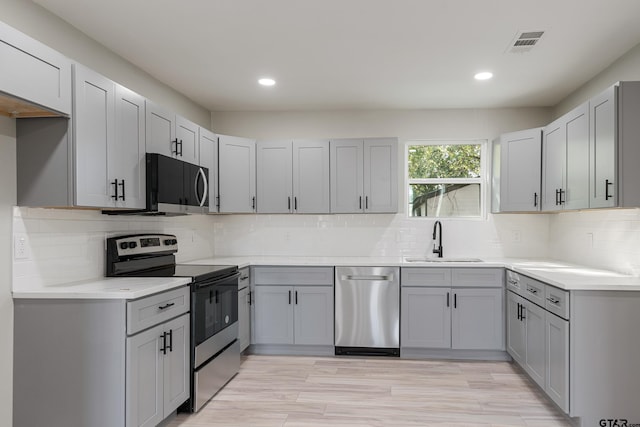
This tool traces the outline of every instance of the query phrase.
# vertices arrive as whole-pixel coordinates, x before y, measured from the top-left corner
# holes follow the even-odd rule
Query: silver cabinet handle
[[[208,184],[206,175],[203,169],[200,167],[196,176],[195,181],[194,188],[196,199],[200,207],[202,207],[206,201],[208,193]],[[201,177],[204,184],[204,188],[202,198],[199,197],[198,190],[198,182]]]
[[[347,275],[342,277],[343,280],[366,281],[389,281],[393,280],[393,275]]]

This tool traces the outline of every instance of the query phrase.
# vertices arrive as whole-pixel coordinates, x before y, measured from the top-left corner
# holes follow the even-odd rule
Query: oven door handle
[[[194,284],[196,289],[203,289],[208,287],[215,286],[220,284],[220,282],[224,282],[230,280],[237,280],[242,275],[239,271],[231,275],[221,279],[209,282],[201,283],[203,284],[198,284],[197,282]]]

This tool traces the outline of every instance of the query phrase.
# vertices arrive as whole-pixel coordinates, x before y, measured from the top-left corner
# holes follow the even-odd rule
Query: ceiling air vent
[[[544,33],[544,31],[519,31],[509,46],[507,52],[512,53],[523,53],[528,52],[537,44]]]

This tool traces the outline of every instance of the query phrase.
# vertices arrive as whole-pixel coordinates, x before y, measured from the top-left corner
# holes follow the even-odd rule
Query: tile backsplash
[[[126,216],[106,216],[96,211],[84,210],[72,210],[21,208],[15,207],[13,213],[14,260],[13,265],[13,289],[22,289],[53,285],[105,276],[105,239],[112,236],[143,232],[157,232],[177,235],[180,242],[176,260],[183,261],[213,256],[213,231],[210,220],[204,216],[158,217]],[[20,243],[24,246],[22,258],[15,252]],[[23,238],[24,242],[15,242]]]
[[[407,218],[402,214],[284,215],[228,215],[165,217],[107,216],[95,211],[22,208],[13,209],[13,289],[24,289],[102,277],[105,269],[105,239],[115,235],[144,232],[158,232],[176,234],[181,244],[176,259],[180,262],[216,256],[272,255],[283,256],[431,256],[433,219]],[[444,255],[449,257],[512,258],[550,258],[589,266],[640,275],[640,209],[623,209],[574,212],[555,214],[491,215],[485,220],[442,220]],[[24,246],[21,255],[15,253],[20,245]]]

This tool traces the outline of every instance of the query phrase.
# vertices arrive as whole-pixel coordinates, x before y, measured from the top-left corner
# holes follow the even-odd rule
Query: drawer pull
[[[171,302],[172,303],[168,303],[162,306],[159,306],[158,308],[159,310],[163,310],[175,305],[175,303]]]
[[[557,299],[552,297],[548,297],[547,300],[553,304],[558,305],[560,302],[561,301]]]
[[[527,288],[527,291],[530,293],[534,294],[534,295],[538,293],[538,290],[534,288]]]
[[[518,285],[518,281],[511,279],[508,282],[509,284],[514,285]]]

